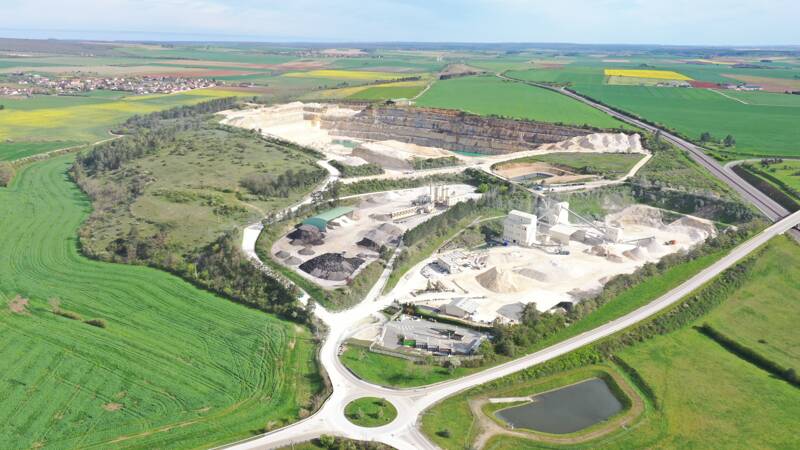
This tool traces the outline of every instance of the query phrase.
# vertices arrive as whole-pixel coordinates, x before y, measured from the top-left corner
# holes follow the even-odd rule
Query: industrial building
[[[443,305],[439,308],[440,313],[455,317],[457,318],[466,319],[473,315],[477,311],[478,307],[477,303],[475,301],[465,298],[458,298],[447,304]]]
[[[537,231],[537,216],[532,214],[512,209],[504,221],[503,228],[503,238],[505,242],[511,243],[523,246],[531,246],[537,243],[536,235]]]
[[[405,318],[398,321],[390,321],[385,325],[379,342],[382,347],[390,349],[411,348],[436,354],[449,355],[467,355],[474,354],[480,345],[486,338],[485,334],[463,327],[447,324]]]
[[[301,222],[305,225],[310,225],[314,226],[323,232],[327,230],[329,223],[342,217],[352,217],[354,211],[354,207],[337,207],[308,218]]]

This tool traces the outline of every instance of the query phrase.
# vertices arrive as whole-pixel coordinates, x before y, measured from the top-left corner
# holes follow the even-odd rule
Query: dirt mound
[[[538,149],[552,151],[586,152],[595,153],[643,153],[639,134],[628,135],[623,133],[595,133],[590,135],[574,137],[560,142],[540,146]]]
[[[292,256],[284,261],[285,264],[294,266],[299,264],[302,263],[302,260],[296,257]]]
[[[634,249],[628,250],[623,252],[623,255],[634,261],[644,261],[648,259],[648,256],[645,250],[641,247],[635,247]]]
[[[616,263],[620,263],[624,261],[622,257],[621,256],[617,254],[609,253],[606,257],[608,261]]]
[[[313,255],[315,254],[314,250],[310,247],[305,247],[298,251],[299,254],[308,256],[309,255]]]
[[[489,290],[498,293],[513,293],[520,292],[525,290],[527,281],[519,275],[509,270],[503,270],[499,269],[495,266],[475,277],[480,285]]]
[[[685,216],[672,222],[668,225],[669,227],[678,226],[695,228],[707,237],[712,237],[716,236],[717,231],[715,226],[712,222],[692,216]]]
[[[608,215],[605,222],[612,225],[618,224],[624,227],[626,225],[643,225],[658,228],[663,227],[663,216],[661,210],[644,205],[637,204],[628,207],[617,213]]]
[[[665,247],[656,239],[652,239],[647,243],[646,248],[649,253],[654,254],[659,254],[665,252]]]
[[[292,245],[303,246],[316,245],[320,245],[324,243],[324,234],[317,227],[312,225],[303,224],[287,235]]]
[[[363,264],[365,260],[360,258],[347,258],[338,253],[326,253],[311,259],[300,265],[300,269],[315,277],[331,281],[341,281],[345,280],[353,274],[357,268]]]
[[[275,256],[280,259],[284,259],[290,256],[291,255],[287,252],[283,250],[281,250],[277,252],[276,251]]]

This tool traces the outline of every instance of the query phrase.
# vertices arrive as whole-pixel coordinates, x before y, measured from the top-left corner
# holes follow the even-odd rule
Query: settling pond
[[[576,384],[534,396],[532,402],[498,411],[496,416],[515,428],[523,428],[553,434],[565,434],[578,431],[605,420],[621,411],[624,408],[603,379],[593,378]]]

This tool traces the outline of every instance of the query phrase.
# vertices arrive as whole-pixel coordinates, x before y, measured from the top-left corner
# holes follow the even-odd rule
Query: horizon
[[[196,42],[322,43],[573,43],[581,45],[643,45],[704,47],[735,46],[753,47],[800,46],[800,36],[795,31],[794,18],[800,15],[800,3],[786,0],[770,0],[767,5],[737,0],[676,1],[666,5],[649,2],[564,0],[557,5],[539,0],[473,0],[466,2],[447,0],[427,3],[420,0],[381,0],[364,5],[348,0],[333,5],[312,0],[302,0],[288,4],[247,0],[182,0],[160,1],[155,0],[102,2],[95,0],[73,0],[66,6],[54,0],[41,0],[16,6],[0,18],[0,33],[12,38],[115,41]]]

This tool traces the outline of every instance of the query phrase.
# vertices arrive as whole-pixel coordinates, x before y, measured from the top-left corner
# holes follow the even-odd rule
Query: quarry
[[[462,249],[432,256],[414,268],[401,282],[393,293],[398,303],[412,303],[434,309],[443,314],[478,323],[491,323],[496,319],[512,323],[517,321],[524,305],[534,302],[539,311],[566,312],[583,299],[596,295],[608,280],[619,274],[631,273],[648,262],[656,262],[665,255],[686,250],[717,234],[715,227],[710,221],[690,216],[669,220],[661,210],[643,205],[634,205],[605,217],[604,221],[588,221],[570,211],[567,202],[549,204],[536,214],[512,210],[504,220],[503,238],[490,247],[474,251]]]
[[[590,131],[582,128],[551,124],[480,116],[449,110],[391,105],[370,105],[291,102],[292,103],[239,110],[223,111],[222,124],[260,131],[264,135],[279,138],[321,151],[328,157],[347,165],[378,164],[390,171],[409,171],[415,158],[430,159],[454,156],[466,161],[477,162],[464,155],[488,156],[487,161],[502,160],[522,152],[539,151],[541,144],[555,145],[545,152],[566,151],[556,145],[564,141],[589,135]],[[576,148],[568,151],[598,151],[599,147],[569,145]]]

